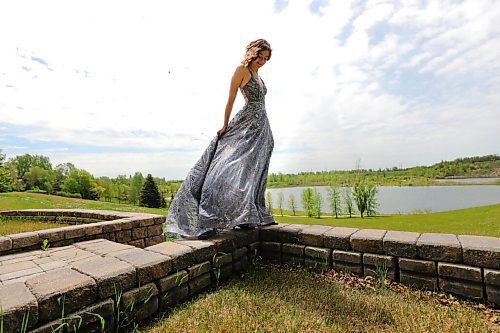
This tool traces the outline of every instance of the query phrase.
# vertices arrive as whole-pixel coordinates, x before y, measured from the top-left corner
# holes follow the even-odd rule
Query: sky
[[[70,162],[98,177],[140,172],[168,179],[183,179],[222,125],[231,76],[242,59],[247,43],[258,38],[268,39],[273,49],[272,59],[258,72],[267,85],[266,108],[275,143],[269,171],[286,173],[363,168],[408,167],[433,164],[443,160],[500,153],[500,0],[443,1],[279,0],[105,1],[8,0],[0,2],[0,150],[10,158],[24,154],[48,155],[53,165]],[[232,117],[243,107],[244,101],[240,94],[233,107]]]

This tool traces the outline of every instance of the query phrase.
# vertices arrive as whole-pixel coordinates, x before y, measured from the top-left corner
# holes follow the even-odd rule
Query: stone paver
[[[196,262],[200,262],[204,261],[211,260],[217,251],[216,243],[210,241],[204,240],[179,240],[174,242],[175,243],[187,246],[191,248],[196,261]]]
[[[96,281],[98,290],[99,297],[102,299],[113,295],[120,290],[126,290],[131,288],[136,285],[136,271],[134,267],[127,263],[118,259],[111,257],[103,257],[97,256],[88,260],[73,263],[73,269],[77,271],[90,276]]]
[[[178,270],[186,268],[192,265],[196,262],[195,251],[192,247],[181,243],[173,242],[165,242],[144,249],[153,253],[158,253],[167,256],[171,258],[172,266],[172,270]]]
[[[97,286],[94,280],[90,277],[70,269],[61,269],[48,272],[26,280],[26,285],[37,299],[40,323],[44,323],[56,319],[61,315],[63,302],[64,304],[65,313],[70,313],[78,308],[92,304],[96,300],[97,292]]]
[[[137,274],[137,281],[140,286],[168,275],[172,268],[172,259],[168,256],[138,248],[134,248],[132,249],[110,253],[109,256],[113,256],[130,264],[135,267]]]
[[[0,286],[0,304],[2,311],[3,328],[5,332],[16,332],[21,326],[24,317],[29,314],[28,321],[28,329],[34,326],[38,320],[38,311],[36,298],[25,285],[24,283],[19,282]]]

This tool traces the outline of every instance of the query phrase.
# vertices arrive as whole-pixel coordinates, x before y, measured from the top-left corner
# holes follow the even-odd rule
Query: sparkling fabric
[[[215,137],[193,168],[191,169],[172,202],[167,215],[165,233],[187,236],[197,236],[213,228],[227,228],[243,224],[248,224],[256,226],[274,222],[274,218],[265,206],[265,194],[267,174],[274,143],[265,107],[265,95],[267,91],[264,83],[257,77],[252,74],[251,78],[242,90],[248,101],[229,123],[226,131],[222,137]]]

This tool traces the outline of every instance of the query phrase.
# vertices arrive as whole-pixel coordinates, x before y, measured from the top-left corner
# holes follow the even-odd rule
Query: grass
[[[358,216],[353,217],[343,216],[336,219],[328,215],[323,215],[320,219],[303,216],[294,216],[286,215],[281,217],[275,209],[275,218],[278,222],[300,224],[338,226],[360,228],[382,229],[404,231],[440,233],[463,234],[500,237],[500,204],[451,211],[423,214],[391,215],[381,215],[362,219]],[[284,214],[291,214],[284,211]]]
[[[346,288],[341,284],[329,282],[324,278],[304,271],[273,267],[257,267],[242,278],[232,280],[214,293],[204,294],[176,308],[167,317],[140,329],[144,333],[177,332],[500,332],[498,325],[492,325],[480,311],[461,305],[442,306],[434,299],[421,292],[407,290],[398,293],[385,288],[361,289]]]
[[[278,210],[274,210],[276,221],[284,223],[293,223],[298,224],[340,226],[404,231],[427,232],[476,235],[500,237],[500,204],[443,212],[423,214],[391,215],[383,215],[362,219],[358,216],[351,218],[343,216],[338,219],[324,214],[321,219],[302,216],[291,216],[291,212],[284,211],[285,216],[280,216]],[[133,205],[69,198],[42,194],[19,192],[10,193],[0,193],[0,211],[5,210],[59,208],[96,209],[118,211],[142,212],[165,215],[168,210],[142,207]]]
[[[40,230],[55,228],[63,227],[69,225],[67,224],[32,220],[26,219],[28,220],[13,220],[2,218],[0,218],[0,236],[18,233]]]
[[[18,192],[11,192],[7,193],[0,193],[0,211],[7,210],[34,209],[90,209],[135,212],[141,212],[165,215],[166,213],[166,209],[161,209],[142,207],[129,204],[125,204],[79,199],[62,197],[58,196],[34,193]]]

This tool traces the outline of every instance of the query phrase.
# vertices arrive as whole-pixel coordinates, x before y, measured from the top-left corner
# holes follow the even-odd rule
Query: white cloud
[[[268,38],[274,49],[272,60],[260,72],[269,88],[267,107],[277,148],[271,163],[271,171],[292,171],[341,168],[351,168],[359,156],[367,167],[383,167],[392,165],[433,162],[469,154],[498,153],[493,142],[499,138],[494,128],[499,126],[498,107],[500,43],[499,34],[500,4],[496,1],[400,1],[331,1],[321,9],[321,16],[310,13],[308,2],[292,1],[277,14],[273,2],[268,0],[207,2],[202,0],[186,2],[88,1],[75,3],[22,1],[0,4],[0,30],[13,32],[4,35],[0,48],[0,122],[2,132],[22,128],[15,134],[28,142],[50,142],[69,147],[86,146],[85,152],[46,151],[57,162],[70,161],[99,175],[151,170],[155,175],[179,178],[189,170],[222,123],[230,77],[241,59],[246,43],[258,37]],[[114,154],[88,153],[94,146],[97,151],[118,149]],[[5,147],[26,146],[3,141],[0,135],[0,145]],[[232,115],[243,105],[239,96]],[[409,84],[416,84],[420,90],[412,90]],[[44,59],[46,65],[30,57]],[[128,149],[139,153],[119,153]],[[470,133],[467,138],[456,133]]]

